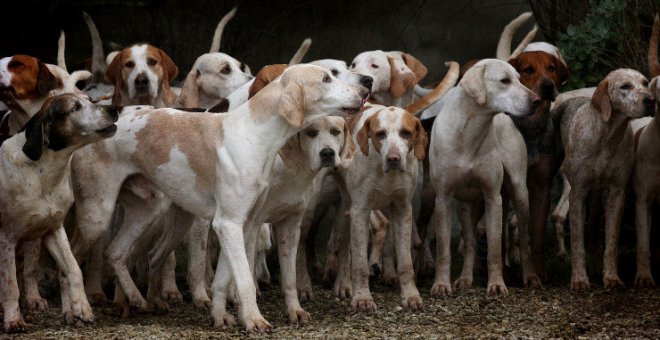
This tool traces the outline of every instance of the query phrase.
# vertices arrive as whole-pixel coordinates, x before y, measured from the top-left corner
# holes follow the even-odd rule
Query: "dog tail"
[[[92,73],[86,70],[79,70],[73,72],[66,80],[64,86],[64,93],[75,93],[77,89],[76,83],[83,80],[86,80],[92,77]]]
[[[438,100],[451,88],[455,85],[459,75],[460,66],[457,62],[451,61],[444,64],[449,68],[449,70],[442,81],[430,92],[415,102],[406,107],[407,111],[416,116],[419,116],[419,114]]]
[[[525,49],[531,42],[534,38],[536,34],[538,31],[538,25],[535,24],[532,30],[529,31],[525,37],[517,47],[511,54],[512,55],[508,58],[510,59],[515,58],[522,53]]]
[[[513,37],[516,31],[526,22],[532,17],[532,12],[526,12],[521,14],[516,18],[506,25],[501,34],[500,39],[498,43],[496,55],[497,59],[508,61],[511,56],[511,46]],[[525,48],[523,46],[521,50]]]
[[[63,30],[60,31],[60,36],[58,40],[57,61],[58,66],[63,69],[63,70],[68,72],[67,70],[65,58],[65,34]]]
[[[91,17],[87,13],[83,11],[83,17],[88,28],[91,37],[92,43],[92,50],[91,71],[94,81],[99,82],[104,80],[104,75],[107,68],[106,60],[105,59],[102,41],[98,30],[94,22]]]
[[[654,19],[653,29],[649,44],[648,59],[649,68],[652,77],[660,75],[660,64],[658,58],[658,40],[660,32],[660,20],[657,13]]]
[[[301,63],[308,50],[311,45],[312,41],[310,38],[306,38],[302,43],[297,51],[294,55],[289,62],[289,65],[295,65]]]
[[[220,51],[220,46],[222,34],[225,27],[230,20],[235,16],[238,7],[235,7],[223,17],[218,24],[214,33],[210,49],[210,53],[215,53]]]

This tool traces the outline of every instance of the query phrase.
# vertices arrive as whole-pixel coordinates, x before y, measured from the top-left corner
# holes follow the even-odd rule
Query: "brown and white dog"
[[[554,108],[552,114],[561,120],[561,140],[565,155],[563,170],[571,186],[569,198],[569,213],[571,233],[571,261],[572,265],[571,290],[583,290],[591,288],[586,270],[584,242],[585,204],[588,194],[602,190],[605,219],[606,246],[605,244],[603,282],[606,289],[620,288],[624,286],[618,275],[618,237],[625,197],[625,190],[631,174],[634,161],[634,146],[633,135],[629,123],[633,119],[652,114],[655,109],[655,101],[652,93],[647,87],[648,81],[641,73],[630,69],[620,69],[610,72],[605,79],[600,82],[592,98],[576,98],[566,101]]]
[[[157,107],[169,107],[174,104],[177,96],[170,88],[169,83],[177,77],[179,70],[170,57],[163,50],[148,44],[136,44],[121,51],[111,61],[106,71],[106,79],[115,86],[112,101],[113,105],[151,105]]]
[[[8,332],[24,331],[26,325],[18,308],[19,291],[16,279],[15,250],[20,242],[41,238],[60,268],[60,281],[63,315],[69,324],[94,321],[93,314],[85,295],[81,271],[71,251],[63,226],[63,220],[73,201],[69,175],[71,155],[78,149],[88,144],[114,135],[116,130],[117,110],[113,107],[102,107],[92,104],[83,95],[65,94],[47,99],[41,110],[28,121],[24,130],[4,143],[0,149],[0,265],[0,301],[4,311],[4,329]]]

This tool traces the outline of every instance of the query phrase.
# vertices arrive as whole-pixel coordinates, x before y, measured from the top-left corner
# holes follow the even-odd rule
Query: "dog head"
[[[495,59],[485,59],[478,62],[465,73],[459,84],[469,96],[473,98],[477,105],[488,109],[488,113],[505,112],[514,116],[523,116],[532,114],[541,102],[540,98],[532,91],[520,83],[519,79],[519,75],[511,65],[503,61]]]
[[[378,110],[367,118],[362,126],[357,133],[357,142],[363,154],[368,156],[369,152],[369,145],[368,140],[371,139],[374,149],[381,155],[382,161],[382,169],[386,173],[392,170],[405,171],[407,166],[407,155],[412,151],[416,158],[421,161],[425,158],[425,150],[428,143],[428,139],[425,131],[420,121],[406,110],[400,108],[390,107],[374,106],[368,109]]]
[[[418,60],[410,54],[399,52],[386,52],[379,50],[360,53],[351,63],[350,71],[370,76],[374,79],[373,88],[373,93],[379,93],[388,92],[395,98],[399,98],[406,92],[414,87],[427,73],[427,68]]]
[[[47,65],[38,59],[27,55],[17,55],[0,59],[0,100],[7,101],[12,99],[17,100],[32,100],[45,97],[50,91],[63,86],[62,79],[52,72]]]
[[[199,96],[202,95],[212,100],[216,100],[225,98],[254,77],[245,72],[247,66],[227,54],[219,53],[208,53],[201,56],[197,59],[190,72],[185,79],[180,96],[180,101],[183,107],[199,107]]]
[[[310,171],[317,171],[323,167],[328,167],[345,166],[349,163],[353,156],[355,149],[347,123],[342,117],[330,116],[326,116],[315,121],[296,135],[288,140],[284,147],[280,151],[279,153],[288,168],[296,168],[304,158],[309,159]]]
[[[569,71],[565,64],[558,58],[548,53],[541,51],[522,52],[517,58],[509,60],[509,63],[520,73],[520,82],[533,91],[544,100],[550,101],[554,101],[559,92],[559,87],[568,80],[569,75]]]
[[[44,103],[40,111],[29,120],[24,129],[26,140],[22,150],[29,158],[35,161],[40,159],[44,148],[56,151],[65,149],[74,150],[93,142],[113,136],[117,128],[114,124],[118,118],[118,108],[113,106],[102,106],[94,104],[88,100],[86,96],[78,94],[63,94],[48,98]]]
[[[178,69],[170,57],[163,50],[147,44],[138,44],[124,49],[113,57],[106,71],[106,78],[110,83],[115,85],[115,90],[113,98],[113,104],[117,105],[126,104],[126,100],[133,100],[139,97],[144,97],[153,99],[158,98],[162,93],[170,91],[169,83],[177,77],[178,73]],[[122,98],[121,91],[126,91],[129,98]]]
[[[655,99],[653,94],[648,87],[648,81],[645,76],[637,71],[630,69],[618,69],[609,73],[598,85],[591,99],[592,106],[598,111],[605,122],[609,121],[613,112],[621,114],[629,118],[639,118],[646,115],[652,115],[655,110]]]
[[[348,68],[346,62],[340,60],[332,59],[324,59],[320,60],[312,61],[310,64],[316,65],[328,69],[332,74],[334,76],[341,80],[345,81],[349,81],[352,76],[352,72]]]
[[[279,96],[278,113],[294,127],[300,128],[309,124],[321,117],[329,115],[339,116],[356,114],[369,96],[370,92],[371,77],[354,74],[349,81],[343,81],[333,76],[330,71],[318,66],[306,64],[301,64],[288,67],[280,77],[260,91],[249,101],[250,106],[259,105],[272,100],[274,95]],[[252,107],[251,112],[260,112],[264,110],[256,107]]]

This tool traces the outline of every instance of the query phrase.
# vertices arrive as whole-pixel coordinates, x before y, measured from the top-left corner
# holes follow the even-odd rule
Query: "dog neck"
[[[34,169],[34,173],[38,173],[40,182],[44,184],[48,191],[53,183],[59,183],[63,180],[68,180],[70,169],[70,160],[73,153],[79,147],[69,147],[56,151],[44,146],[42,153],[39,159],[35,161],[31,160],[23,153],[22,148],[26,141],[25,132],[21,132],[11,139],[5,142],[11,149],[20,154],[13,157],[18,157],[18,164],[23,163],[28,167]]]
[[[448,135],[445,137],[462,142],[450,144],[462,148],[473,150],[479,150],[479,146],[482,145],[487,138],[494,135],[493,120],[498,111],[480,105],[469,95],[461,88],[458,94],[449,100],[441,112],[446,117],[442,121],[446,123]]]

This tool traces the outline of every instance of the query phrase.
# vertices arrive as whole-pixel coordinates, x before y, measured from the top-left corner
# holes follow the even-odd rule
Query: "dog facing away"
[[[435,280],[431,292],[433,296],[451,295],[450,272],[451,200],[452,196],[476,210],[475,204],[483,200],[485,208],[485,217],[488,251],[488,280],[487,293],[492,294],[506,294],[507,290],[502,275],[501,235],[502,231],[502,198],[500,194],[504,178],[505,168],[504,156],[509,151],[500,149],[494,119],[497,113],[504,112],[517,116],[529,115],[540,105],[540,98],[520,83],[518,74],[510,64],[494,59],[487,59],[479,62],[468,71],[455,89],[457,93],[448,100],[436,119],[430,146],[431,182],[437,195],[435,202],[435,219],[437,252]],[[523,281],[533,285],[538,282],[528,257],[527,237],[521,237],[523,273]],[[521,193],[515,196],[514,203],[518,200],[524,205],[526,193],[524,164],[520,164],[520,169],[508,169],[517,181],[514,185]],[[526,223],[521,223],[521,235],[526,235]],[[467,230],[474,229],[473,225],[462,227]]]
[[[569,200],[569,213],[571,233],[571,290],[589,290],[590,284],[586,271],[584,243],[585,203],[588,194],[602,190],[605,218],[605,244],[603,282],[606,289],[620,288],[624,286],[618,275],[618,237],[625,196],[625,189],[631,174],[634,158],[634,145],[632,132],[629,126],[630,120],[654,113],[655,101],[652,92],[647,88],[648,80],[637,71],[629,69],[618,69],[610,73],[599,84],[592,98],[574,98],[562,103],[553,110],[553,115],[561,119],[561,140],[565,155],[563,170],[571,186]]]
[[[19,292],[16,279],[15,250],[19,242],[41,238],[60,268],[60,282],[63,314],[68,324],[92,322],[94,317],[84,292],[82,274],[72,253],[63,226],[65,214],[74,201],[69,181],[70,158],[73,152],[87,144],[112,136],[116,130],[117,111],[114,107],[107,108],[94,105],[81,95],[65,94],[46,99],[41,110],[30,119],[23,131],[5,142],[0,148],[0,217],[0,257],[2,276],[5,280],[0,287],[0,299],[4,312],[4,328],[6,332],[24,331],[26,326],[18,306]]]
[[[242,303],[239,317],[248,331],[268,331],[272,326],[261,316],[256,303],[256,292],[243,241],[243,229],[251,210],[261,208],[268,186],[268,180],[277,153],[288,139],[317,119],[327,115],[355,114],[363,104],[370,90],[361,84],[365,77],[356,74],[350,83],[338,80],[325,69],[309,65],[297,65],[288,69],[277,82],[272,83],[241,107],[227,114],[193,113],[167,109],[144,110],[131,114],[123,114],[118,123],[118,133],[113,139],[83,149],[75,155],[72,164],[76,201],[77,228],[80,232],[74,235],[74,254],[81,252],[98,238],[110,219],[121,183],[128,175],[139,173],[154,183],[180,208],[182,218],[187,213],[211,221],[224,252],[230,259],[229,266],[237,287],[237,294]],[[154,272],[150,277],[150,288],[147,298],[154,302],[158,296],[158,284],[164,258],[176,245],[167,244],[162,252],[149,256],[150,267]],[[223,325],[227,316],[220,308],[220,294],[214,294],[213,317],[217,326]],[[222,285],[217,270],[213,290],[217,293]],[[179,227],[185,235],[188,227],[182,223]],[[88,166],[97,162],[105,165],[101,167]],[[170,143],[163,140],[163,135],[170,136]],[[199,131],[195,134],[183,133],[186,131]]]

